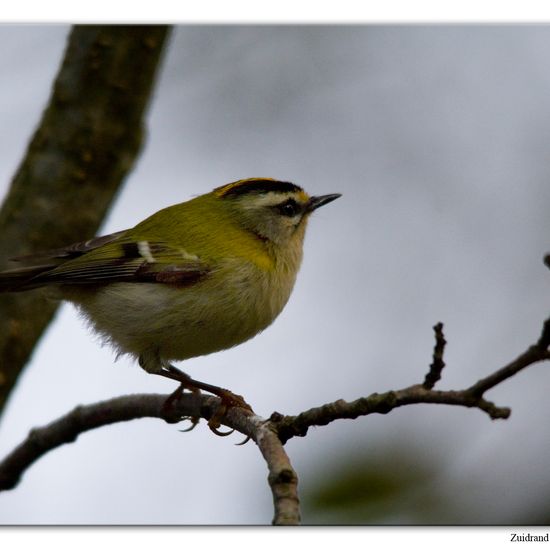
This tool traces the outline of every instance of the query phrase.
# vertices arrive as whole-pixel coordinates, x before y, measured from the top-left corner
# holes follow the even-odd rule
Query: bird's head
[[[316,209],[338,198],[341,194],[333,194],[318,196],[310,196],[300,187],[292,183],[268,178],[252,178],[236,181],[215,189],[213,193],[218,201],[222,201],[223,205],[228,208],[243,227],[252,232],[260,238],[279,246],[286,246],[297,240],[302,241],[309,216]]]

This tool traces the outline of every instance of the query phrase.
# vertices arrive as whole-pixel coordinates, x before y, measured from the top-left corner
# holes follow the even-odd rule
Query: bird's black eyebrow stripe
[[[248,193],[283,192],[298,192],[302,191],[302,188],[290,182],[262,179],[258,179],[254,180],[246,180],[229,188],[221,197],[230,197],[239,196]]]

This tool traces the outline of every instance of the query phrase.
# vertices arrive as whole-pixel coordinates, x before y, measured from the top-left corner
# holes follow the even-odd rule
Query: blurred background
[[[188,361],[183,367],[193,377],[229,388],[245,396],[259,414],[266,417],[274,410],[290,415],[341,398],[348,400],[421,382],[431,361],[434,323],[444,321],[448,343],[441,389],[462,389],[514,358],[538,337],[550,303],[550,274],[541,261],[550,248],[550,26],[235,26],[178,26],[171,39],[148,117],[148,138],[143,153],[101,231],[123,230],[157,210],[236,179],[263,176],[295,181],[313,194],[340,192],[344,197],[316,213],[309,226],[303,266],[291,301],[274,325],[253,340],[232,350]],[[486,396],[513,411],[509,421],[492,421],[478,410],[421,404],[315,429],[285,445],[298,474],[305,524],[530,524],[550,522],[550,478],[546,462],[550,449],[549,365],[536,365],[496,388]],[[202,422],[191,434],[157,420],[141,420],[96,430],[45,456],[27,472],[16,490],[0,493],[1,524],[270,524],[273,512],[266,467],[253,443],[237,448],[240,437],[216,438]],[[70,306],[64,306],[42,341],[12,397],[0,427],[0,455],[5,456],[33,427],[43,425],[79,405],[134,392],[171,392],[174,384],[145,374],[134,362],[98,345]],[[64,49],[69,26],[0,26],[0,185],[5,192],[44,107]]]

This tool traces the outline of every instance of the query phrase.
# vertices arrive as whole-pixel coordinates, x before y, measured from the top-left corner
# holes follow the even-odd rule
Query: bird
[[[208,392],[220,397],[226,405],[248,406],[242,397],[222,388],[195,380],[171,364],[175,361],[181,361],[230,348],[248,340],[267,328],[281,312],[289,299],[302,261],[304,237],[308,220],[313,211],[341,197],[339,193],[311,197],[297,184],[270,178],[245,178],[220,186],[210,192],[160,210],[130,229],[94,238],[57,249],[14,258],[21,267],[0,272],[0,292],[16,292],[45,287],[51,297],[73,303],[94,331],[119,354],[127,354],[137,359],[140,366],[149,373],[166,377],[181,383],[177,391]]]

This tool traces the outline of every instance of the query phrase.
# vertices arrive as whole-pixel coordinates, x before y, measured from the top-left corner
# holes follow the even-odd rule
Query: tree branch
[[[272,422],[263,419],[255,416],[257,429],[252,438],[257,444],[268,465],[269,473],[268,480],[272,493],[275,513],[272,524],[277,525],[298,525],[300,521],[300,513],[298,491],[297,492],[298,477],[290,462],[289,458],[277,433]]]
[[[26,439],[0,462],[0,491],[9,490],[17,487],[22,475],[32,464],[50,451],[65,444],[74,442],[80,434],[109,424],[149,417],[162,419],[171,423],[186,418],[199,418],[210,419],[221,404],[217,397],[185,393],[178,401],[171,403],[168,417],[164,406],[169,396],[160,394],[137,394],[119,397],[89,405],[77,407],[67,414],[45,426],[31,430]],[[256,442],[267,464],[269,472],[268,481],[272,492],[275,512],[273,523],[279,525],[298,524],[300,520],[297,487],[297,476],[284,449],[282,444],[269,422],[245,409],[231,408],[223,418],[223,424],[240,432]]]
[[[0,258],[2,263],[13,257],[58,247],[91,237],[95,234],[121,184],[139,153],[143,139],[143,116],[149,101],[168,28],[164,26],[88,26],[75,26],[70,35],[62,64],[56,79],[48,105],[15,176],[0,213]],[[35,291],[27,293],[3,294],[0,299],[0,413],[19,375],[39,338],[55,313],[56,304]]]
[[[443,355],[445,342],[442,323],[434,327],[436,338],[432,363],[424,383],[380,394],[374,393],[351,402],[340,400],[310,409],[296,416],[285,416],[275,412],[269,419],[265,419],[244,408],[232,407],[220,419],[221,423],[245,435],[257,444],[267,464],[269,472],[268,479],[274,502],[274,524],[298,524],[300,520],[297,476],[282,445],[292,437],[306,435],[309,427],[326,425],[338,419],[353,419],[375,413],[386,414],[398,407],[419,403],[445,404],[480,409],[492,419],[504,419],[510,417],[510,408],[497,406],[483,397],[484,393],[532,364],[550,359],[550,318],[545,323],[539,340],[509,364],[463,390],[433,390],[433,385],[444,364]],[[71,412],[46,426],[32,430],[26,439],[0,463],[0,491],[14,488],[27,468],[49,451],[64,444],[73,442],[81,433],[112,423],[147,417],[159,418],[169,422],[177,422],[184,418],[203,418],[209,420],[218,410],[221,401],[216,397],[185,393],[176,401],[172,401],[168,411],[165,405],[169,395],[149,394],[129,395],[90,405],[77,407]]]
[[[444,365],[443,352],[445,342],[442,323],[434,327],[436,338],[432,364],[423,384],[395,391],[389,391],[381,394],[375,393],[351,402],[340,400],[306,411],[296,416],[279,416],[276,429],[283,444],[294,436],[302,437],[306,435],[309,427],[325,425],[337,419],[353,419],[375,413],[386,414],[397,407],[418,403],[427,403],[463,406],[469,408],[477,408],[488,414],[491,419],[507,419],[511,413],[510,408],[497,406],[483,397],[484,393],[532,364],[550,359],[550,318],[545,321],[541,335],[537,343],[531,346],[513,361],[464,390],[435,391],[431,388],[438,378]]]

